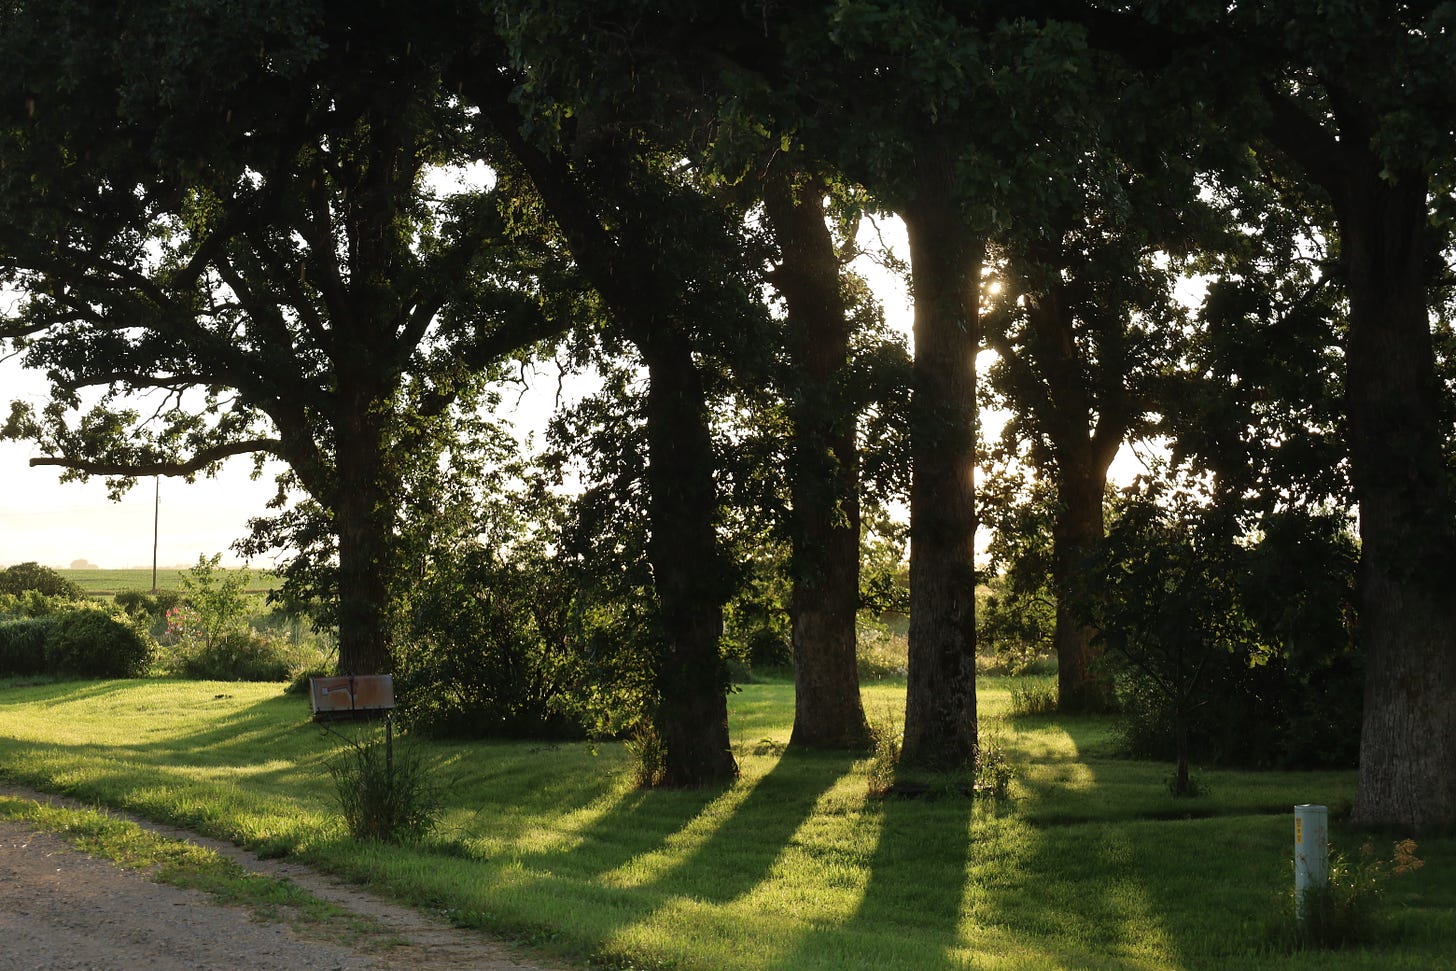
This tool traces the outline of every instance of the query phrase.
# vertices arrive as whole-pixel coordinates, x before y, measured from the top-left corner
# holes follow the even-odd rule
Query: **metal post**
[[[1328,810],[1324,805],[1305,804],[1294,806],[1295,820],[1294,852],[1295,856],[1295,910],[1297,923],[1303,925],[1308,917],[1304,898],[1308,891],[1326,889],[1329,883],[1328,846]]]
[[[387,711],[385,715],[386,733],[386,761],[387,777],[392,787],[393,783],[392,726],[392,712]]]
[[[155,595],[158,591],[158,562],[160,494],[159,490],[160,476],[154,476],[154,538],[152,564],[152,585],[151,592]]]

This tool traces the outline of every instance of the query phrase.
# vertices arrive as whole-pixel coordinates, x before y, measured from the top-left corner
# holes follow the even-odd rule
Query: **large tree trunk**
[[[675,787],[691,787],[733,780],[738,774],[728,735],[726,696],[729,680],[720,649],[725,582],[714,525],[717,503],[713,475],[714,466],[704,389],[686,337],[674,331],[645,335],[639,344],[650,373],[646,410],[649,452],[647,474],[650,531],[648,553],[658,597],[662,644],[656,671],[658,706],[654,725],[664,746],[665,763],[662,784]]]
[[[1427,229],[1429,178],[1417,167],[1393,171],[1375,149],[1378,114],[1355,91],[1324,81],[1339,137],[1292,99],[1271,92],[1268,135],[1333,201],[1350,308],[1346,356],[1346,391],[1351,475],[1360,519],[1359,626],[1365,669],[1359,776],[1353,818],[1362,825],[1398,828],[1414,833],[1456,829],[1456,599],[1450,591],[1456,576],[1456,553],[1450,481],[1442,453],[1443,432],[1427,299],[1429,277],[1438,260]]]
[[[789,392],[793,436],[790,461],[792,590],[790,607],[796,691],[792,745],[823,748],[864,747],[868,738],[856,663],[856,616],[859,600],[859,553],[860,519],[856,417],[846,391],[850,335],[834,242],[825,222],[823,181],[815,177],[793,178],[771,174],[765,184],[765,207],[782,255],[772,281],[787,303],[790,352],[796,384]]]
[[[391,672],[393,663],[389,634],[390,577],[395,565],[391,560],[394,492],[383,479],[386,462],[379,412],[381,397],[361,388],[341,391],[335,443],[337,496],[333,505],[338,543],[338,672],[350,674],[374,674]]]
[[[1053,527],[1053,582],[1057,600],[1054,643],[1058,664],[1058,708],[1062,713],[1077,714],[1105,712],[1113,706],[1112,683],[1094,668],[1101,653],[1093,643],[1094,631],[1085,621],[1083,582],[1087,556],[1104,538],[1103,497],[1109,463],[1086,448],[1059,453],[1057,469],[1058,502]]]
[[[903,211],[909,238],[915,306],[911,441],[909,669],[902,759],[906,764],[952,768],[970,763],[976,755],[974,510],[975,382],[978,301],[984,240],[964,226],[953,191],[952,152],[944,145],[919,155],[919,194]]]
[[[1456,540],[1453,536],[1451,493],[1442,454],[1438,391],[1426,296],[1428,250],[1426,181],[1412,172],[1397,181],[1384,181],[1373,154],[1335,197],[1350,299],[1347,387],[1352,477],[1361,515],[1360,622],[1366,669],[1359,777],[1354,817],[1360,824],[1394,827],[1413,833],[1456,829],[1456,595]]]
[[[1057,504],[1054,516],[1052,577],[1057,606],[1054,645],[1058,663],[1058,707],[1063,713],[1080,714],[1107,711],[1113,704],[1112,684],[1093,670],[1099,653],[1093,643],[1094,631],[1085,621],[1083,578],[1085,557],[1104,537],[1103,499],[1108,469],[1126,432],[1126,393],[1120,383],[1100,382],[1101,399],[1094,403],[1087,379],[1088,363],[1076,344],[1072,314],[1061,285],[1055,285],[1030,300],[1028,353],[1046,391],[1036,410],[1054,455]],[[1097,361],[1101,368],[1115,367],[1114,361]]]

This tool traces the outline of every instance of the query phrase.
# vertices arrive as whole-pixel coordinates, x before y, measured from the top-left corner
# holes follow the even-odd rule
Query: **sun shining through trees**
[[[1454,41],[1450,6],[1308,0],[996,6],[873,0],[663,10],[642,0],[416,5],[13,0],[0,15],[0,308],[1,462],[26,463],[1,500],[0,641],[1,773],[257,842],[596,964],[642,968],[1299,967],[1313,941],[1281,933],[1287,807],[1323,799],[1339,842],[1387,828],[1431,851],[1366,941],[1390,967],[1422,967],[1433,945],[1420,923],[1451,904],[1449,833],[1456,825],[1453,419]],[[391,676],[400,703],[384,735],[432,759],[447,799],[418,831],[353,842],[315,781],[331,755],[293,696],[317,674]],[[190,581],[54,572],[43,563],[142,563],[156,534],[160,560],[199,561]],[[144,498],[113,509],[125,562],[69,499],[70,485]],[[229,546],[274,575],[256,589],[211,558]],[[232,490],[248,466],[269,480]]]

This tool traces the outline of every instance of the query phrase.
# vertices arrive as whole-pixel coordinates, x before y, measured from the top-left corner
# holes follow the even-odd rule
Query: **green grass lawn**
[[[1381,940],[1365,950],[1290,953],[1279,936],[1291,874],[1292,805],[1319,801],[1332,807],[1336,847],[1353,853],[1364,839],[1340,822],[1353,794],[1354,774],[1205,772],[1206,797],[1175,801],[1164,788],[1169,766],[1113,758],[1109,721],[1090,718],[1009,719],[1007,680],[984,678],[982,711],[1020,767],[1010,800],[994,803],[955,797],[878,801],[866,798],[865,761],[848,754],[783,752],[792,716],[791,684],[751,684],[729,698],[742,778],[730,789],[636,792],[622,745],[501,742],[423,746],[445,791],[446,814],[429,844],[405,848],[352,844],[334,815],[324,760],[338,742],[308,720],[307,704],[269,685],[159,681],[96,682],[0,687],[0,771],[13,780],[190,826],[274,854],[292,854],[468,924],[524,940],[592,967],[709,969],[1168,968],[1456,968],[1456,838],[1421,841],[1422,870],[1389,882],[1381,907],[1387,918]],[[871,717],[900,717],[904,683],[878,683],[864,691]]]
[[[152,571],[148,569],[60,569],[55,572],[76,583],[87,593],[93,595],[114,595],[120,591],[134,590],[149,591],[152,587]],[[281,585],[281,580],[270,574],[253,570],[248,584],[247,593],[265,593]],[[172,590],[181,589],[184,570],[174,568],[157,570],[157,584],[160,589]]]

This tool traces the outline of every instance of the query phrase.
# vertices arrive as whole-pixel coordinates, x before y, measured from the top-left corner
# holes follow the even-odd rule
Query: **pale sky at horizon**
[[[30,443],[0,442],[0,567],[31,561],[62,569],[80,558],[108,570],[152,566],[154,487],[151,479],[143,480],[119,502],[109,501],[103,481],[60,483],[60,470],[27,465],[40,450]],[[252,481],[252,461],[246,456],[229,459],[217,476],[188,483],[178,477],[161,479],[158,562],[162,568],[190,566],[202,555],[222,554],[224,564],[241,564],[229,546],[247,533],[247,520],[263,514],[276,489],[271,471]],[[540,370],[534,388],[522,396],[507,394],[501,416],[513,420],[519,434],[542,429],[551,412],[557,376]],[[905,282],[862,257],[857,268],[870,280],[883,305],[888,323],[908,336],[913,311]],[[21,398],[43,403],[46,389],[42,375],[22,369],[14,359],[0,362],[0,408],[8,412],[9,401]],[[879,227],[895,252],[906,252],[902,225],[887,219]],[[1140,468],[1127,447],[1115,462],[1114,479],[1130,479]],[[861,242],[867,249],[880,244],[874,228],[868,222],[861,228]],[[250,565],[265,570],[274,563],[254,560]]]
[[[60,483],[60,470],[27,465],[40,451],[30,443],[0,442],[0,567],[31,561],[61,569],[82,558],[98,567],[116,569],[151,566],[154,504],[153,481],[144,479],[119,502],[109,501],[103,481]],[[222,554],[224,564],[241,564],[229,545],[247,533],[247,520],[262,514],[276,490],[271,472],[256,481],[250,480],[251,460],[245,456],[228,459],[215,479],[201,478],[190,484],[179,478],[161,479],[158,558],[160,567],[192,566],[200,555]],[[556,374],[538,372],[536,387],[517,402],[517,393],[507,394],[501,416],[513,419],[520,434],[542,428],[549,415],[556,388]],[[866,260],[862,271],[873,280],[891,324],[909,333],[911,312],[908,292],[902,281]],[[39,404],[45,400],[46,384],[42,375],[21,368],[16,360],[0,361],[0,408],[7,414],[10,401],[23,397]],[[897,220],[880,224],[886,241],[899,253],[905,252],[903,230]],[[880,245],[868,221],[860,232],[866,248]],[[266,570],[274,563],[254,561],[249,565]]]

